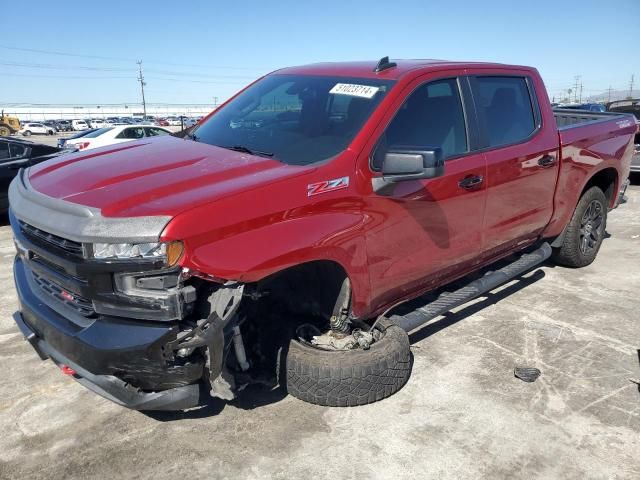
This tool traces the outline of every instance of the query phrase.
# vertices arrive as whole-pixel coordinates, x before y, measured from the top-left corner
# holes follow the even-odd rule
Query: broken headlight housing
[[[89,249],[91,258],[99,260],[161,259],[165,260],[166,265],[170,267],[176,265],[182,257],[184,250],[184,244],[180,241],[174,241],[170,242],[132,243],[95,243],[91,244]]]

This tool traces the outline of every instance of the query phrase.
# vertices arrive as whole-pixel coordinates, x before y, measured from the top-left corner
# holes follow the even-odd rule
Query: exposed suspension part
[[[332,314],[329,321],[331,332],[334,336],[341,337],[349,335],[351,331],[351,322],[349,318],[349,307],[351,299],[351,293],[350,280],[346,276],[342,283]]]

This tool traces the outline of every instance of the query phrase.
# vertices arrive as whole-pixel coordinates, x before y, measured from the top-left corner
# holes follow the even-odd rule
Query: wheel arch
[[[618,171],[612,167],[608,167],[598,171],[588,179],[579,195],[578,200],[582,197],[587,190],[594,186],[599,187],[604,193],[609,204],[609,208],[612,208],[616,199],[616,193],[619,187],[619,180]]]

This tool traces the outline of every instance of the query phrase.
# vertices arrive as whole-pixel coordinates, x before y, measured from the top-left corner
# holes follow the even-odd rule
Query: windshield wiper
[[[252,155],[262,156],[267,157],[273,157],[275,153],[256,150],[253,150],[245,146],[239,145],[235,145],[231,146],[220,146],[218,147],[238,152],[246,153]]]

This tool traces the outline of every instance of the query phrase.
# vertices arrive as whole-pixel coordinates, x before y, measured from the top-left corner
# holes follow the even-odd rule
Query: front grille
[[[46,294],[74,310],[81,315],[85,317],[94,317],[96,314],[91,301],[74,293],[69,292],[54,282],[32,271],[33,278],[36,283],[41,289]]]
[[[66,239],[39,229],[20,220],[20,227],[25,236],[33,240],[47,243],[74,255],[81,257],[83,254],[83,248],[81,243]]]

